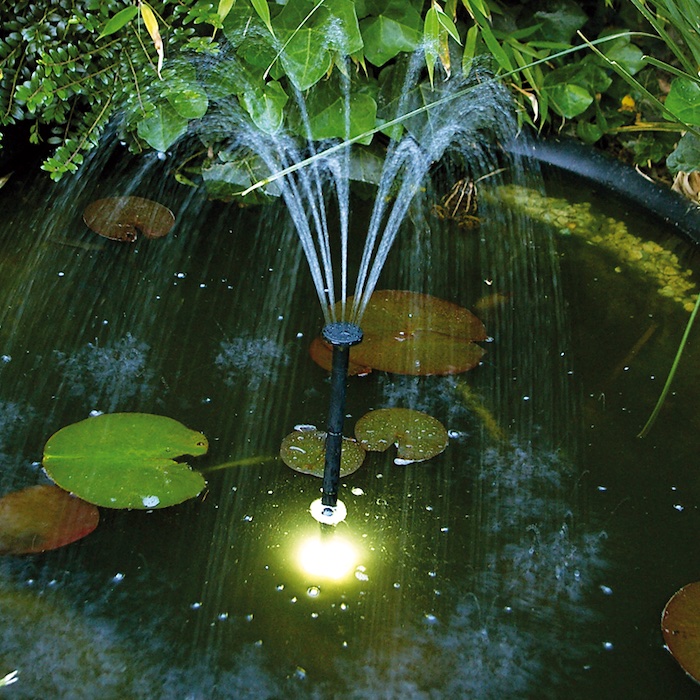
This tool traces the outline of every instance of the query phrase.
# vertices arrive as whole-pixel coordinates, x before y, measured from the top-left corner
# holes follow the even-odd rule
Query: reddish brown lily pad
[[[99,511],[95,506],[87,503],[54,485],[37,485],[12,493],[0,498],[0,554],[23,554],[36,553],[61,547],[85,537],[95,529],[99,521]]]
[[[358,420],[355,429],[356,436],[361,446],[368,451],[384,451],[394,444],[398,447],[395,464],[406,464],[419,461],[425,461],[443,452],[448,445],[448,434],[441,422],[426,413],[404,408],[388,408],[370,411]]]
[[[664,640],[667,647],[673,656],[687,674],[700,683],[700,582],[694,582],[685,586],[673,595],[666,605],[662,613],[661,626]]]
[[[123,196],[100,199],[93,202],[86,207],[83,216],[84,221],[88,227],[102,236],[114,240],[126,242],[135,242],[139,231],[147,238],[158,238],[166,235],[171,229],[175,221],[173,213],[163,205],[148,199],[134,196]]]
[[[286,436],[282,442],[280,450],[280,455],[285,464],[292,469],[301,473],[323,478],[325,462],[325,450],[326,432],[317,430],[297,430]],[[342,445],[341,458],[340,476],[344,477],[358,470],[364,460],[365,450],[353,439],[344,437]]]
[[[468,310],[455,304],[429,295],[399,290],[384,290],[373,293],[360,324],[364,334],[363,342],[350,349],[351,370],[359,367],[364,374],[368,368],[408,375],[447,375],[465,372],[477,365],[485,351],[473,341],[485,340],[487,336],[483,323]],[[331,348],[318,338],[311,349],[312,358],[325,369],[330,369]],[[324,351],[318,349],[325,345]]]

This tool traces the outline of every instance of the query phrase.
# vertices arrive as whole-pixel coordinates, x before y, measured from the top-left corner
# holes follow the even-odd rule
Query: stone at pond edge
[[[396,464],[402,464],[428,460],[444,451],[449,441],[448,434],[442,423],[435,418],[422,412],[404,408],[387,408],[371,411],[359,419],[355,428],[356,436],[363,448],[369,451],[385,451],[394,443],[397,447]]]
[[[686,673],[696,681],[700,683],[700,582],[694,582],[685,586],[672,596],[666,605],[662,613],[661,626],[664,641],[670,652]]]
[[[317,430],[293,431],[283,439],[280,449],[280,457],[287,466],[294,470],[304,474],[308,474],[322,478],[325,465],[325,450],[326,432]],[[364,460],[365,451],[356,441],[344,436],[342,446],[340,476],[343,477],[353,473],[360,467]]]
[[[58,548],[79,540],[89,534],[97,527],[99,520],[99,511],[95,506],[84,501],[53,485],[37,485],[7,494],[0,499],[0,554],[31,554]]]
[[[126,242],[135,242],[138,230],[147,238],[158,238],[166,235],[174,225],[175,219],[173,213],[161,204],[144,198],[132,196],[106,198],[94,201],[87,206],[82,217],[87,226],[100,235],[110,239]]]

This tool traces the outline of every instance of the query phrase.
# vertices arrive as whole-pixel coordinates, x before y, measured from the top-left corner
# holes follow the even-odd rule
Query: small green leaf
[[[136,17],[138,13],[138,5],[131,5],[121,10],[108,20],[98,38],[99,39],[111,35],[119,30]]]
[[[203,117],[206,114],[208,106],[208,99],[206,93],[196,85],[184,85],[167,91],[165,95],[171,105],[180,116],[186,119],[195,119]]]
[[[674,174],[680,171],[689,172],[700,170],[700,138],[689,132],[681,137],[676,148],[666,159],[666,165]]]
[[[89,418],[61,429],[50,438],[44,448],[43,465],[46,472],[59,486],[87,501],[104,507],[146,509],[161,508],[180,503],[199,494],[206,485],[201,474],[191,470],[188,464],[178,460],[184,455],[200,456],[206,453],[209,444],[203,434],[189,429],[171,418],[143,413],[115,413]]]
[[[324,473],[326,432],[316,430],[305,430],[303,431],[294,431],[285,437],[280,448],[280,456],[285,464],[292,469],[304,474],[308,474],[322,478]],[[361,466],[365,456],[365,450],[353,439],[344,437],[342,443],[340,476],[343,477],[353,473]]]
[[[670,91],[666,99],[665,104],[666,108],[674,114],[678,119],[687,124],[696,126],[700,126],[700,84],[696,81],[689,78],[677,77],[672,82]]]
[[[360,27],[364,44],[364,51],[366,59],[376,66],[381,66],[402,52],[413,52],[422,40],[422,23],[420,15],[409,3],[404,3],[401,7],[394,2],[385,14],[361,20]]]
[[[153,148],[164,153],[187,130],[188,120],[180,115],[171,105],[160,105],[152,115],[138,122],[137,129],[138,136],[143,139]]]
[[[222,22],[227,16],[231,10],[236,0],[219,0],[219,3],[217,11],[219,18]]]
[[[358,420],[355,430],[356,437],[365,450],[383,452],[393,445],[398,447],[395,464],[406,464],[430,459],[444,451],[448,443],[448,434],[442,423],[430,415],[410,409],[400,408],[389,408],[371,411]]]

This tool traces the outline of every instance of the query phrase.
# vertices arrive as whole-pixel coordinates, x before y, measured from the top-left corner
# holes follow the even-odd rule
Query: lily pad
[[[350,349],[351,374],[354,367],[371,368],[404,375],[447,375],[465,372],[478,364],[486,350],[473,342],[487,339],[484,323],[468,310],[453,303],[425,294],[396,290],[381,290],[372,295],[360,324],[364,334],[363,342]],[[324,368],[330,370],[331,347],[326,344],[325,352],[318,347],[325,342],[319,338],[311,348],[312,358]]]
[[[448,434],[441,422],[426,413],[404,408],[388,408],[371,411],[359,419],[355,428],[355,434],[360,444],[365,450],[383,452],[393,445],[398,447],[395,464],[407,464],[420,461],[425,461],[443,452],[448,445]]]
[[[175,221],[173,213],[164,206],[151,200],[134,196],[123,196],[106,198],[97,200],[88,205],[84,211],[83,218],[86,225],[95,232],[109,239],[127,242],[134,242],[137,238],[139,230],[146,238],[158,238],[166,235],[171,229]]]
[[[99,522],[99,512],[97,508],[53,485],[37,485],[0,497],[0,554],[30,554],[58,548],[78,540],[92,532]]]
[[[322,478],[324,473],[326,432],[318,430],[297,430],[286,436],[282,442],[280,450],[280,456],[285,464],[292,469],[304,474],[308,474]],[[344,437],[342,445],[341,458],[340,476],[344,477],[358,470],[364,460],[365,451],[356,441],[350,438]]]
[[[89,418],[61,429],[50,438],[44,448],[43,465],[46,472],[58,485],[87,501],[104,507],[145,509],[162,508],[180,503],[199,494],[207,484],[200,473],[192,471],[187,463],[178,460],[183,455],[199,456],[205,454],[208,448],[207,438],[201,433],[191,430],[172,418],[142,413],[115,413]]]
[[[675,593],[665,606],[662,614],[661,625],[664,641],[670,652],[686,673],[700,683],[700,582],[694,582],[685,586]]]

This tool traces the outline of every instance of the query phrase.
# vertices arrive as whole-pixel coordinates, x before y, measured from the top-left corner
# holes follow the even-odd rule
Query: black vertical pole
[[[331,377],[331,389],[327,428],[325,459],[322,492],[322,504],[328,515],[332,514],[332,509],[337,506],[339,484],[346,397],[346,387],[350,347],[362,341],[362,331],[357,325],[343,322],[328,324],[323,330],[323,338],[333,346]]]

